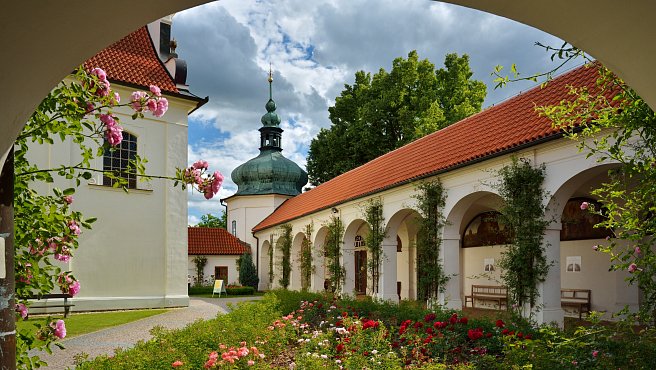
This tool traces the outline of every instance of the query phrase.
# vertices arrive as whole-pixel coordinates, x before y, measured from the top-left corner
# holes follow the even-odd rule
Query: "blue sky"
[[[533,83],[517,83],[500,90],[494,90],[491,73],[496,65],[510,66],[513,62],[526,74],[544,71],[553,66],[548,53],[535,46],[535,42],[557,46],[563,41],[535,29],[504,18],[457,6],[426,0],[223,0],[175,14],[171,33],[178,42],[177,53],[189,63],[188,83],[195,94],[210,97],[210,102],[189,117],[189,162],[202,158],[209,161],[212,170],[220,170],[227,178],[218,198],[224,198],[237,191],[229,176],[233,169],[258,154],[260,118],[268,97],[267,75],[270,62],[274,70],[274,96],[282,122],[284,155],[304,167],[309,143],[322,127],[329,127],[328,109],[346,84],[352,83],[356,71],[363,70],[374,73],[381,67],[389,71],[393,59],[417,50],[420,58],[427,58],[440,68],[447,53],[468,54],[475,78],[487,83],[488,93],[484,106],[492,105],[531,87]],[[189,224],[195,224],[203,213],[218,215],[224,211],[217,198],[207,201],[200,194],[191,193],[189,199]]]

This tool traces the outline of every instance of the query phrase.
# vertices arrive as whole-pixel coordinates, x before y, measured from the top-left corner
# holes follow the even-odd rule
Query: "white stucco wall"
[[[208,283],[212,284],[215,277],[215,266],[228,266],[228,281],[223,283],[231,285],[239,283],[239,278],[236,262],[239,256],[235,255],[205,255],[208,261],[203,270],[204,278]],[[191,283],[193,286],[197,275],[196,266],[193,260],[195,256],[189,254],[188,259],[187,273],[191,278]]]
[[[154,179],[147,183],[138,182],[137,189],[128,191],[102,186],[102,174],[96,174],[89,182],[81,184],[76,191],[72,208],[83,213],[85,217],[98,217],[92,230],[83,232],[79,240],[80,247],[66,266],[81,282],[81,292],[74,298],[76,311],[90,310],[185,306],[189,303],[186,289],[187,233],[187,193],[166,180]],[[187,115],[196,103],[168,96],[170,110],[160,119],[147,114],[144,119],[132,120],[129,108],[115,110],[125,131],[138,137],[138,155],[149,159],[145,169],[148,174],[174,176],[176,167],[184,168],[187,164]],[[44,168],[51,168],[61,164],[77,163],[81,157],[71,142],[61,143],[53,145],[33,145],[30,149],[30,159]],[[40,191],[49,191],[54,186],[61,188],[75,187],[73,181],[57,179],[54,184],[39,184]],[[111,87],[127,100],[133,90],[113,84]],[[102,169],[102,157],[92,161],[92,167]]]
[[[446,191],[446,204],[443,211],[448,220],[443,233],[442,258],[446,274],[453,276],[446,287],[445,302],[449,307],[460,308],[464,299],[464,295],[471,291],[471,284],[499,285],[501,281],[498,269],[483,277],[483,258],[500,259],[501,247],[487,248],[460,248],[462,231],[473,216],[481,212],[498,209],[500,201],[493,184],[498,183],[497,171],[511,162],[511,155],[504,155],[441,174],[439,178]],[[396,281],[402,281],[402,298],[416,294],[405,287],[413,287],[414,273],[407,270],[416,256],[408,256],[404,254],[411,241],[407,239],[415,236],[416,231],[406,229],[413,228],[407,210],[415,207],[415,184],[409,183],[367,197],[346,202],[335,207],[337,212],[327,209],[290,221],[295,231],[312,222],[317,230],[327,224],[331,216],[339,216],[343,223],[346,231],[343,250],[343,263],[347,270],[344,291],[350,293],[353,288],[353,238],[364,226],[358,224],[363,217],[363,207],[372,196],[382,198],[386,223],[400,215],[402,220],[397,232],[404,244],[404,253],[397,254]],[[595,158],[587,158],[579,152],[575,142],[563,139],[548,142],[514,153],[516,157],[529,159],[534,163],[546,164],[547,175],[544,186],[547,192],[554,196],[550,204],[551,213],[573,196],[589,196],[589,190],[606,170],[597,163]],[[592,254],[590,241],[564,242],[561,249],[555,249],[556,255],[560,255],[560,268],[564,270],[566,257],[570,255],[581,255],[586,271],[592,272],[575,276],[571,273],[552,276],[540,289],[557,292],[561,288],[576,288],[588,285],[592,291],[592,309],[615,311],[627,304],[635,308],[638,302],[638,291],[626,283],[622,274],[608,273],[608,255]],[[549,315],[542,317],[544,321],[559,320],[560,301],[550,297]],[[267,238],[276,232],[276,226],[256,233],[259,238]],[[312,243],[319,244],[324,241],[314,239]],[[557,222],[553,227],[557,231],[560,227]]]

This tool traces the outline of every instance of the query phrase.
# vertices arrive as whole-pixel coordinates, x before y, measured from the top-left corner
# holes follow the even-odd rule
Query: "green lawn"
[[[89,333],[103,329],[127,323],[148,317],[164,313],[170,310],[166,309],[154,309],[150,310],[138,310],[96,313],[75,313],[69,314],[69,317],[65,319],[67,334],[67,338]],[[21,320],[17,321],[17,330],[34,328],[34,323],[46,324],[47,317],[41,316],[34,316],[26,321]],[[52,315],[51,320],[63,319],[63,315]]]
[[[211,298],[216,298],[214,299],[223,298],[232,298],[249,297],[264,296],[265,292],[256,292],[255,294],[251,295],[228,295],[224,293],[223,292],[219,298],[219,294],[215,294],[212,297],[212,293],[193,294],[189,294],[190,297]]]

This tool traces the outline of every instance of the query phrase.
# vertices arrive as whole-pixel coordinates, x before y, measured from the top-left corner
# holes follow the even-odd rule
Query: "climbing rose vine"
[[[150,85],[148,91],[134,91],[127,103],[121,104],[121,96],[113,90],[104,70],[95,67],[88,72],[80,68],[75,74],[51,91],[33,114],[16,141],[14,148],[15,179],[14,183],[16,307],[17,318],[25,319],[29,317],[29,296],[51,293],[56,289],[75,297],[83,286],[70,271],[65,271],[51,261],[69,262],[78,246],[78,239],[85,230],[90,230],[95,218],[84,218],[80,212],[74,210],[75,187],[65,189],[53,188],[51,195],[35,191],[35,185],[41,182],[52,183],[57,178],[74,182],[77,187],[85,180],[89,180],[96,171],[114,180],[114,186],[127,188],[126,173],[147,180],[154,178],[172,180],[184,188],[191,187],[210,199],[219,192],[224,176],[218,171],[211,172],[207,161],[199,161],[187,169],[177,169],[174,177],[148,175],[145,171],[146,160],[137,156],[121,174],[91,167],[92,160],[116,149],[123,139],[123,130],[117,110],[122,107],[129,107],[133,110],[132,119],[144,118],[146,114],[162,117],[168,111],[168,102],[158,86]],[[36,331],[24,329],[17,332],[17,367],[30,369],[46,364],[36,356],[30,357],[27,352],[33,349],[47,350],[54,341],[66,337],[66,329],[64,320],[53,320],[48,325],[37,326]],[[77,146],[81,159],[78,163],[50,168],[41,168],[31,162],[28,154],[31,146],[45,144],[54,144],[57,139],[62,142],[69,141]]]

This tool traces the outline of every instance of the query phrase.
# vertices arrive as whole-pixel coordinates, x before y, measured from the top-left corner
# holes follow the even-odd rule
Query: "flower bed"
[[[535,369],[555,369],[656,368],[656,347],[653,330],[636,335],[631,332],[619,334],[609,327],[595,325],[567,333],[548,327],[534,328],[521,318],[499,319],[470,319],[459,312],[449,311],[429,312],[409,303],[397,305],[367,301],[339,300],[310,293],[277,291],[267,294],[260,302],[240,304],[230,313],[208,321],[195,323],[180,331],[155,330],[155,338],[130,350],[118,352],[113,358],[105,357],[79,365],[77,369],[164,369],[168,368],[193,369],[211,368],[228,369],[252,368],[257,369],[316,369],[320,368],[337,369],[497,369],[520,368],[530,365]],[[295,307],[283,314],[281,308]]]

